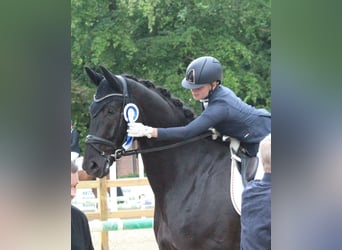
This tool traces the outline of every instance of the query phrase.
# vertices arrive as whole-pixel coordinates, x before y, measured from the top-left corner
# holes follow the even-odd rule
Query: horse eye
[[[108,111],[109,114],[115,114],[115,109],[113,108],[109,108]]]
[[[116,113],[116,108],[114,107],[109,106],[107,110],[107,113],[111,115]]]

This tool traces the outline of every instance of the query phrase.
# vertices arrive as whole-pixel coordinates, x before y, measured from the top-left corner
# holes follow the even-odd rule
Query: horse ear
[[[85,67],[86,72],[89,77],[96,86],[98,86],[101,81],[102,81],[104,77],[88,67]]]
[[[119,82],[119,79],[113,74],[103,66],[99,65],[101,66],[99,66],[101,70],[102,71],[104,76],[107,80],[109,82],[113,84],[117,84],[115,83]]]

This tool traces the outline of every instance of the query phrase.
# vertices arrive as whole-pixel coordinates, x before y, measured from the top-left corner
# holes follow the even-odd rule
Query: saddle
[[[230,192],[231,200],[236,212],[241,216],[241,203],[242,193],[244,189],[248,182],[254,179],[257,173],[258,169],[258,157],[251,157],[245,152],[243,148],[240,147],[240,141],[234,138],[227,136],[221,136],[215,129],[211,128],[212,135],[212,139],[215,140],[219,137],[221,137],[223,142],[230,141],[230,149],[232,162],[230,167],[231,169]]]
[[[240,173],[242,178],[243,186],[244,188],[246,186],[248,182],[254,179],[258,169],[258,165],[259,161],[257,156],[253,157],[249,156],[247,152],[244,148],[240,147],[240,141],[234,138],[229,136],[223,135],[222,137],[222,141],[230,141],[230,149],[232,161],[235,161],[235,163]],[[213,128],[208,129],[212,132],[212,139],[215,140],[219,137],[221,136],[220,133]]]

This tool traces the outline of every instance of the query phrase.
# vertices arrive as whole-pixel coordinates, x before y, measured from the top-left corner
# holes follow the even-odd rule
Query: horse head
[[[83,163],[83,169],[89,174],[93,176],[102,178],[109,173],[109,168],[112,164],[115,158],[116,150],[121,148],[122,143],[125,138],[125,129],[127,129],[127,125],[124,120],[123,115],[123,108],[128,101],[127,84],[125,80],[121,76],[117,76],[111,73],[105,67],[100,67],[102,71],[103,75],[87,67],[86,66],[86,71],[92,82],[96,85],[97,89],[90,107],[90,120],[89,134],[86,139],[85,161]],[[117,129],[122,127],[123,129]]]
[[[85,69],[89,78],[97,88],[90,109],[90,122],[89,133],[86,140],[85,160],[83,164],[83,168],[90,175],[101,178],[107,175],[114,160],[120,158],[124,152],[123,145],[126,139],[127,122],[124,118],[124,108],[129,103],[134,103],[139,109],[139,114],[138,122],[146,123],[151,126],[160,127],[185,125],[191,119],[193,119],[193,113],[184,111],[180,112],[176,106],[183,106],[179,101],[172,103],[157,91],[164,91],[166,90],[157,89],[147,81],[140,82],[132,77],[115,75],[104,67],[100,65],[101,74],[87,67]],[[154,143],[143,138],[140,138],[141,147],[151,147]],[[168,92],[163,94],[167,96]]]

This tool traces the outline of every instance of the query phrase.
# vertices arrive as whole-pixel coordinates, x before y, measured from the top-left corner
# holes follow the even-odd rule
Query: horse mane
[[[164,88],[157,86],[154,85],[151,81],[143,79],[138,79],[137,77],[130,75],[124,74],[124,76],[139,83],[143,85],[149,89],[157,93],[173,104],[176,108],[180,109],[184,113],[185,117],[188,122],[192,121],[195,117],[195,114],[192,108],[185,106],[183,101],[171,94],[170,91]]]

